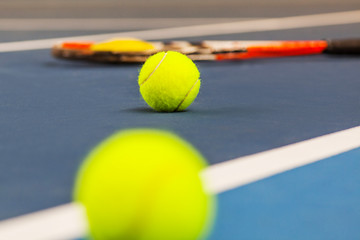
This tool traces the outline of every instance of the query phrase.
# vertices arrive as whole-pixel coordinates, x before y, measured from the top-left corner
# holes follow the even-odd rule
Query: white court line
[[[42,18],[38,19],[32,18],[26,19],[22,18],[18,19],[8,18],[0,18],[0,31],[72,31],[77,30],[81,31],[90,30],[116,30],[138,28],[142,29],[155,28],[160,28],[179,25],[180,26],[204,24],[224,22],[233,22],[242,20],[248,20],[251,18],[72,18],[61,19],[55,18],[48,19]]]
[[[316,162],[341,153],[360,147],[360,126],[350,129],[326,135],[309,140],[274,149],[260,153],[235,159],[210,166],[202,173],[202,177],[207,187],[209,192],[215,193],[219,193],[253,182],[299,167]]]
[[[360,126],[293,144],[275,149],[213,165],[204,170],[201,175],[207,190],[215,194],[256,181],[302,166],[360,147]],[[73,203],[68,204],[0,222],[0,240],[16,239],[39,240],[59,240],[79,238],[85,236],[87,232],[87,227],[86,218],[82,207]]]
[[[16,218],[0,222],[0,240],[20,240],[24,239],[31,240],[60,240],[73,239],[83,237],[86,235],[88,229],[85,211],[81,205],[73,203],[70,203],[26,215]]]
[[[51,48],[55,42],[67,40],[86,40],[99,41],[116,37],[131,37],[140,38],[146,40],[163,39],[167,39],[183,37],[190,37],[210,35],[219,35],[239,33],[252,32],[269,31],[301,28],[325,26],[339,25],[343,24],[360,23],[360,10],[352,11],[332,13],[289,17],[254,20],[202,25],[183,27],[165,28],[161,29],[125,32],[106,34],[58,38],[39,40],[24,41],[4,43],[0,43],[0,52],[10,52]]]

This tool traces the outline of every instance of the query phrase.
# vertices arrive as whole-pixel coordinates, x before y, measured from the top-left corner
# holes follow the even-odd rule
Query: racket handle
[[[327,48],[324,51],[324,53],[331,54],[345,54],[356,55],[360,54],[360,39],[343,39],[339,40],[333,39],[335,40],[327,40],[328,44]]]

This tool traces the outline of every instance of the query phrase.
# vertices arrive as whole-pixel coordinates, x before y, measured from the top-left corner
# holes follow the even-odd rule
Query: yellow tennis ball
[[[75,201],[81,202],[85,206],[89,222],[91,239],[100,240],[188,240],[202,239],[207,236],[215,213],[215,198],[205,191],[198,173],[206,167],[206,163],[202,156],[188,143],[174,135],[165,131],[146,129],[133,129],[120,132],[112,136],[103,142],[92,151],[80,168],[76,181],[74,195]]]
[[[143,98],[148,104],[151,107],[157,111],[166,112],[183,111],[193,102],[199,92],[200,84],[200,74],[195,64],[186,56],[177,52],[170,51],[166,52],[161,52],[149,57],[147,61],[144,64],[139,74],[138,81],[140,88],[140,92]]]
[[[152,44],[148,42],[137,39],[129,38],[121,38],[119,39],[111,39],[107,41],[93,44],[90,48],[93,51],[101,51],[120,52],[138,52],[155,50],[155,46]]]

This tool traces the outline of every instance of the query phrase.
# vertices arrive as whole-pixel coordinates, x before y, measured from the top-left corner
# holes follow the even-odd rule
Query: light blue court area
[[[216,226],[210,239],[214,240],[223,239],[229,240],[250,239],[254,240],[259,239],[302,239],[348,239],[360,239],[360,148],[299,168],[223,193],[218,196],[219,208]]]

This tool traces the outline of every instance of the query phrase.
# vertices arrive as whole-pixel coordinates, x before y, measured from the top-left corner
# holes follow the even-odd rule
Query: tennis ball
[[[195,64],[186,56],[180,53],[172,51],[160,52],[148,58],[141,69],[139,74],[138,81],[140,88],[140,92],[143,98],[147,103],[151,107],[156,111],[165,112],[183,111],[193,102],[199,92],[200,84],[200,74]]]
[[[131,240],[192,240],[205,238],[209,231],[215,211],[215,198],[205,191],[199,176],[200,171],[206,167],[206,163],[202,156],[189,144],[173,134],[164,131],[147,129],[132,129],[119,132],[104,141],[91,152],[82,165],[77,176],[74,193],[74,199],[85,206],[89,223],[91,239],[100,240],[116,240],[120,239]]]
[[[111,39],[107,41],[93,44],[90,48],[93,51],[101,51],[120,52],[139,52],[146,51],[155,50],[155,46],[148,42],[143,41],[138,39],[130,38],[122,38],[118,39]]]

